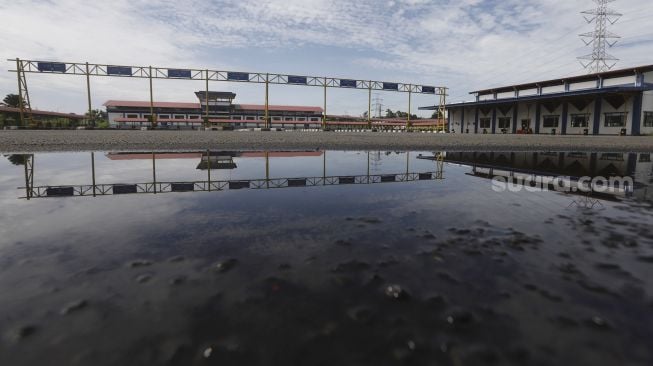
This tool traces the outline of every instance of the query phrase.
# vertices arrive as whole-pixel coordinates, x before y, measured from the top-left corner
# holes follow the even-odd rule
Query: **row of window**
[[[320,117],[282,117],[274,116],[276,117],[271,117],[272,121],[309,121],[316,122],[320,121]],[[171,115],[161,114],[157,116],[158,119],[191,119],[195,120],[200,119],[201,116],[197,115],[188,115],[188,118],[184,115],[175,115],[171,118]],[[264,116],[227,116],[226,119],[239,120],[247,120],[249,121],[264,120]],[[126,114],[125,117],[128,118],[140,118],[138,114]],[[143,118],[149,119],[151,114],[143,114]]]
[[[605,113],[604,127],[625,127],[627,119],[627,112],[614,112],[612,113]],[[588,128],[591,114],[570,114],[570,126],[577,128]],[[560,123],[560,115],[546,115],[542,117],[542,126],[545,128],[558,128]],[[643,127],[653,127],[653,112],[644,112]],[[507,117],[501,117],[497,119],[499,129],[509,128],[511,124],[511,118]],[[487,129],[491,128],[491,118],[479,118],[479,127]]]

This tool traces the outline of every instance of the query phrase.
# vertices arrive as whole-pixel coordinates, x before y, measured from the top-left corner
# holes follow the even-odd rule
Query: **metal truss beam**
[[[186,69],[145,66],[125,65],[92,64],[84,62],[65,62],[34,60],[20,60],[14,59],[10,61],[17,61],[17,70],[9,70],[13,72],[38,73],[91,76],[130,77],[134,78],[218,81],[309,86],[351,89],[373,90],[438,95],[447,95],[447,88],[442,86],[417,85],[405,83],[312,76],[265,73],[259,72],[226,71],[188,68]]]
[[[394,183],[444,179],[443,174],[443,167],[440,161],[435,172],[390,174],[370,175],[304,177],[223,181],[196,181],[174,182],[157,182],[155,178],[153,182],[124,184],[69,185],[59,186],[42,186],[34,187],[29,185],[20,189],[26,189],[26,198],[69,197],[89,197],[131,194],[157,194],[177,192],[205,192],[229,190],[295,188],[320,186]]]

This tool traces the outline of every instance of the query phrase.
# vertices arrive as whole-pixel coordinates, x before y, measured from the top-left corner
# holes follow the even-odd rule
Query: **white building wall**
[[[648,72],[643,74],[644,76],[644,82],[649,83],[653,83],[653,72]]]
[[[540,128],[539,130],[540,134],[551,134],[551,130],[554,129],[556,130],[556,134],[561,134],[563,114],[563,102],[558,107],[552,111],[547,110],[542,104],[540,107],[540,119],[539,124]],[[544,127],[544,116],[548,116],[550,115],[555,115],[559,116],[558,123],[558,127]]]
[[[633,104],[633,96],[627,96],[626,102],[620,108],[616,109],[605,100],[602,101],[601,115],[600,118],[599,134],[614,135],[619,135],[622,128],[626,128],[627,134],[631,134],[632,130]],[[627,112],[626,121],[626,126],[622,127],[605,127],[605,114],[613,112]]]
[[[623,77],[617,78],[608,78],[603,80],[603,86],[606,87],[612,86],[627,85],[635,85],[636,80],[636,76],[634,75],[632,76]]]
[[[569,87],[570,87],[570,91],[583,90],[592,89],[596,89],[597,87],[597,81],[587,81],[585,82],[571,83]]]
[[[470,134],[474,133],[475,129],[475,108],[465,108],[465,130],[467,130],[468,129]]]
[[[518,109],[517,128],[518,131],[522,129],[522,120],[528,119],[530,122],[529,127],[535,132],[536,103],[533,102],[526,103],[519,103]]]
[[[494,95],[492,94],[488,94],[484,95],[479,95],[479,100],[481,101],[492,100],[494,99]]]
[[[530,96],[537,95],[538,91],[536,88],[532,88],[534,89],[529,89],[519,90],[519,96],[521,97],[526,96]]]
[[[565,86],[563,85],[558,85],[554,86],[542,87],[542,94],[560,93],[565,92]]]
[[[513,128],[514,122],[515,124],[514,117],[514,107],[512,107],[504,116],[499,108],[496,108],[496,128],[495,133],[498,134],[502,134],[501,128],[499,126],[499,118],[509,118],[510,120],[510,124],[506,129],[506,133],[508,134],[512,134]]]
[[[497,99],[515,98],[515,93],[512,91],[509,92],[498,93],[497,95]]]
[[[568,110],[567,129],[566,134],[583,134],[585,128],[587,128],[589,134],[592,134],[593,128],[594,115],[595,101],[591,101],[583,110],[578,110],[572,103],[568,103]],[[572,127],[571,122],[571,114],[589,114],[588,121],[588,127]]]
[[[640,130],[641,134],[653,134],[653,127],[644,127],[644,112],[653,112],[653,91],[647,91],[643,93],[642,104],[641,128]]]

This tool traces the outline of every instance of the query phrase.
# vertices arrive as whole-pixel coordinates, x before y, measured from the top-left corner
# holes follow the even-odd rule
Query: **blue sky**
[[[450,101],[468,100],[468,91],[502,85],[562,77],[584,72],[575,58],[590,52],[576,35],[593,30],[583,19],[580,12],[595,7],[592,0],[361,0],[355,1],[325,0],[155,1],[117,0],[111,2],[0,0],[4,28],[0,36],[0,57],[124,64],[189,67],[313,75],[394,81],[450,87]],[[618,0],[610,5],[625,15],[610,29],[624,38],[609,52],[621,59],[618,68],[653,63],[653,32],[648,24],[653,16],[653,3],[649,0]],[[34,107],[67,112],[83,112],[86,103],[84,78],[27,75]],[[94,108],[109,99],[149,99],[146,80],[95,78],[92,82]],[[366,92],[329,89],[329,113],[360,114],[368,108]],[[270,103],[283,104],[322,105],[322,96],[320,88],[274,86]],[[203,83],[183,81],[156,81],[155,99],[165,101],[194,101],[193,91],[203,89]],[[263,103],[262,85],[214,83],[210,89],[235,91],[239,103]],[[387,108],[407,110],[407,96],[402,93],[381,93]],[[16,92],[16,82],[14,74],[3,72],[0,76],[0,93]],[[433,96],[414,96],[413,107],[435,103]]]

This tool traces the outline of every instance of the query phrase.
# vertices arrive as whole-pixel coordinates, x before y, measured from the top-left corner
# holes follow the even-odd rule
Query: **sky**
[[[579,13],[596,6],[593,0],[227,0],[117,0],[100,2],[71,0],[0,0],[0,17],[4,26],[0,36],[0,58],[80,62],[294,74],[409,83],[449,87],[449,102],[471,100],[470,91],[506,85],[559,78],[586,73],[576,58],[592,52],[577,35],[594,30]],[[624,15],[609,29],[623,38],[608,52],[620,59],[616,69],[653,63],[653,40],[653,0],[618,0],[609,5]],[[27,74],[32,108],[65,112],[83,113],[87,107],[85,77]],[[144,79],[93,77],[91,83],[93,109],[110,99],[149,100],[148,81]],[[328,89],[328,114],[360,115],[367,110],[367,91]],[[270,89],[270,103],[322,106],[322,88],[273,85]],[[196,102],[193,91],[205,89],[202,81],[154,80],[154,100]],[[212,82],[209,89],[236,92],[236,103],[264,104],[264,87],[259,84]],[[409,106],[407,93],[380,92],[383,108],[406,111]],[[15,68],[15,62],[6,61],[6,67],[0,74],[0,94],[17,93],[16,74],[4,71]],[[418,114],[417,107],[438,103],[434,95],[413,95],[411,112]]]

